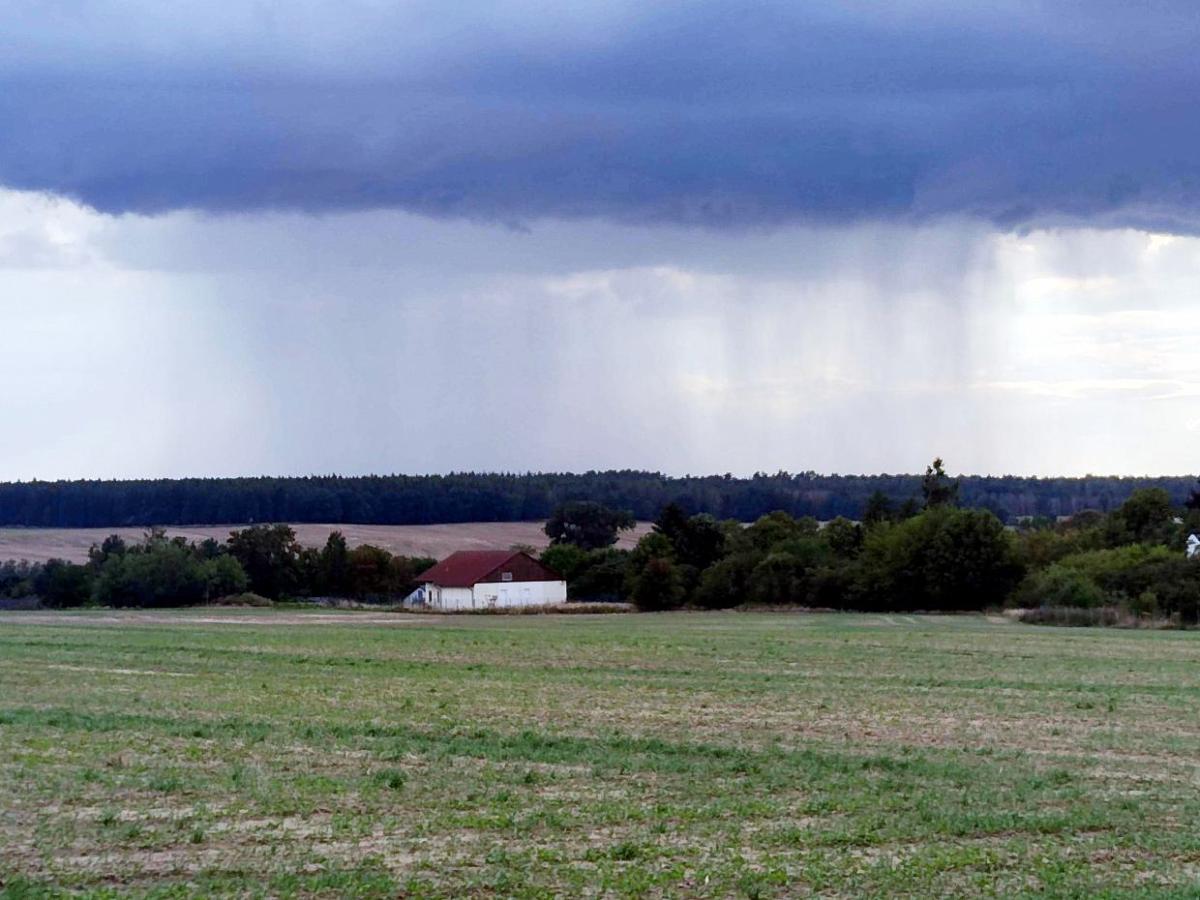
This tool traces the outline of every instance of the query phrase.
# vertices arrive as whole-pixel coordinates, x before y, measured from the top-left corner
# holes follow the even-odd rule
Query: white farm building
[[[551,605],[566,602],[567,586],[563,577],[524,551],[460,551],[451,555],[420,575],[417,579],[421,586],[408,598],[408,605],[443,610],[464,610]]]

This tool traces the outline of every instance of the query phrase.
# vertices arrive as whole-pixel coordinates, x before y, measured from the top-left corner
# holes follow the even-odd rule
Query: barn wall
[[[433,590],[434,594],[430,600],[430,605],[436,608],[451,610],[473,609],[474,605],[471,588],[441,587],[434,586]]]
[[[557,604],[566,602],[567,594],[566,581],[556,581],[508,582],[504,583],[490,582],[482,582],[474,586],[473,594],[477,608],[506,608]]]

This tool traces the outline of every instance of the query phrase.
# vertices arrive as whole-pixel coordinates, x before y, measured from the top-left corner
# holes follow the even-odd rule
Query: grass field
[[[320,548],[334,529],[343,532],[350,546],[373,544],[400,555],[442,558],[457,550],[507,549],[515,544],[527,544],[540,549],[549,545],[541,522],[479,522],[430,525],[293,524],[299,543]],[[80,563],[86,561],[89,548],[115,532],[131,543],[141,539],[147,529],[141,527],[113,528],[9,528],[0,528],[0,561],[11,559],[44,562],[54,557]],[[224,542],[232,531],[245,525],[206,526],[168,527],[167,534],[198,542],[210,537]],[[629,550],[651,527],[651,523],[639,522],[634,529],[621,533],[617,546]]]
[[[1042,629],[983,618],[729,613],[551,617],[454,617],[254,611],[5,615],[0,622],[0,896],[35,896],[60,890],[106,895],[427,896],[919,894],[1198,895],[1200,880],[1200,634]]]

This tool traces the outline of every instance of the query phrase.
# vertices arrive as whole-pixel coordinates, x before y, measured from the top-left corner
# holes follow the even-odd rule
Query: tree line
[[[259,525],[233,531],[224,543],[211,538],[198,542],[168,537],[161,528],[152,528],[140,542],[130,544],[116,534],[90,547],[88,562],[79,564],[55,558],[43,564],[10,560],[0,565],[0,598],[15,600],[34,596],[42,605],[54,608],[93,606],[156,608],[227,602],[255,605],[286,598],[336,597],[379,602],[396,601],[416,588],[416,576],[434,564],[433,558],[401,556],[368,544],[350,548],[341,532],[332,532],[322,548],[305,547],[296,540],[295,532],[288,525]]]
[[[861,521],[838,517],[826,522],[777,509],[747,523],[667,503],[657,512],[653,528],[631,551],[614,548],[619,533],[635,526],[634,513],[591,500],[566,502],[552,513],[544,528],[551,542],[540,558],[566,578],[572,601],[630,601],[642,610],[719,609],[758,604],[880,611],[941,611],[1020,607],[1042,620],[1087,623],[1153,620],[1192,625],[1200,621],[1200,560],[1185,557],[1186,535],[1200,531],[1200,491],[1191,491],[1180,504],[1163,488],[1138,489],[1110,512],[1084,511],[1066,520],[1042,516],[1008,527],[991,511],[964,503],[964,480],[949,477],[938,459],[917,480],[917,495],[896,497],[877,491],[866,499]],[[303,547],[288,524],[262,524],[232,531],[226,541],[170,538],[157,527],[132,546],[115,535],[91,547],[87,564],[53,560],[43,565],[9,561],[0,566],[0,598],[36,597],[51,608],[90,605],[149,607],[190,605],[249,595],[250,601],[329,596],[392,603],[409,594],[433,559],[403,557],[369,544],[350,548],[341,532],[333,531],[322,548]]]
[[[1200,492],[1191,491],[1180,505],[1162,488],[1139,489],[1111,512],[1087,511],[1065,521],[1044,517],[1007,528],[992,511],[962,505],[963,481],[949,478],[937,459],[919,481],[919,498],[892,498],[880,492],[869,497],[861,522],[838,517],[822,525],[815,519],[777,510],[747,524],[688,511],[673,502],[660,511],[652,530],[630,552],[612,548],[619,530],[629,526],[629,519],[591,502],[565,506],[545,526],[553,542],[541,558],[567,577],[570,597],[577,600],[629,600],[645,611],[689,607],[714,609],[756,604],[880,611],[951,611],[1021,606],[1035,619],[1084,624],[1153,620],[1194,626],[1200,618],[1200,560],[1188,560],[1184,551],[1187,534],[1200,531]]]
[[[724,520],[752,521],[776,510],[798,517],[863,519],[870,498],[878,493],[899,503],[920,501],[920,475],[822,475],[815,472],[674,477],[640,470],[577,473],[457,473],[449,475],[199,479],[44,481],[0,483],[0,525],[39,527],[111,527],[273,522],[392,524],[428,524],[474,521],[523,521],[544,519],[569,502],[592,501],[650,520],[669,504]],[[1176,505],[1187,499],[1191,478],[1044,478],[962,476],[959,499],[967,506],[989,510],[1006,523],[1025,516],[1052,517],[1071,515],[1090,509],[1109,513],[1140,488],[1161,488]]]

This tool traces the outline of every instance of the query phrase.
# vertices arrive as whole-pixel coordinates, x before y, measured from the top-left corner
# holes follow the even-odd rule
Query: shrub
[[[406,558],[395,556],[385,549],[365,544],[351,549],[348,556],[350,595],[363,599],[380,599],[403,596],[412,590],[415,578],[419,573],[415,572]]]
[[[694,601],[698,606],[709,609],[725,609],[740,605],[750,599],[750,582],[751,574],[758,561],[758,557],[751,553],[741,553],[724,558],[703,572],[694,595]]]
[[[849,559],[856,558],[861,551],[865,537],[863,526],[842,517],[838,517],[827,523],[821,530],[820,535],[834,554],[840,558]]]
[[[1173,524],[1174,513],[1169,494],[1162,488],[1136,489],[1125,502],[1107,518],[1104,528],[1105,537],[1110,548],[1132,543],[1171,543],[1179,529]]]
[[[1043,568],[1072,554],[1102,547],[1102,539],[1098,529],[1081,529],[1073,527],[1061,528],[1042,527],[1023,530],[1017,535],[1017,550],[1023,564],[1031,569]]]
[[[1027,578],[1018,591],[1014,601],[1020,606],[1048,606],[1082,608],[1105,606],[1119,607],[1131,615],[1161,615],[1173,617],[1185,623],[1195,623],[1200,617],[1200,561],[1186,559],[1182,554],[1160,546],[1132,545],[1073,554]]]
[[[808,601],[810,605],[825,608],[852,609],[861,606],[861,592],[858,566],[851,564],[837,564],[816,567],[809,575]]]
[[[676,608],[682,604],[685,594],[685,587],[682,575],[678,567],[669,559],[653,558],[648,560],[640,573],[635,577],[631,599],[640,610],[649,611],[665,610]]]
[[[979,609],[1002,604],[1024,574],[1011,537],[993,514],[979,510],[961,510],[941,505],[898,523],[883,523],[869,530],[859,562],[862,588],[859,603],[873,609],[937,609],[944,610]]]
[[[662,534],[670,541],[673,557],[681,563],[693,567],[698,571],[709,567],[721,558],[725,552],[726,532],[713,516],[705,514],[690,516],[677,503],[668,503],[661,511],[654,525],[655,532]]]
[[[569,595],[571,599],[592,602],[618,602],[624,599],[625,595],[624,587],[629,565],[629,551],[610,549],[591,551],[569,581]]]
[[[766,552],[786,541],[816,535],[819,527],[816,519],[809,517],[797,519],[782,511],[775,511],[760,518],[744,530],[744,537],[757,551]]]
[[[300,562],[303,549],[296,539],[294,530],[286,525],[257,525],[232,532],[228,541],[229,553],[238,560],[249,577],[251,589],[258,593],[271,598],[277,598],[293,592],[301,582],[301,569]]]
[[[1044,607],[1094,608],[1110,602],[1110,596],[1096,584],[1092,578],[1083,572],[1058,564],[1053,564],[1045,569],[1030,574],[1022,583],[1014,596],[1014,605],[1025,608]]]
[[[1181,559],[1181,554],[1177,554],[1164,547],[1155,547],[1135,544],[1116,548],[1091,551],[1069,555],[1060,560],[1059,565],[1087,576],[1113,598],[1123,598],[1134,597],[1151,588],[1163,575],[1163,567]]]
[[[90,602],[92,591],[92,574],[87,567],[68,562],[60,559],[51,559],[41,569],[33,579],[33,589],[45,606],[53,608],[68,608],[84,606]]]
[[[172,542],[154,541],[123,555],[111,557],[103,565],[95,582],[94,599],[102,605],[125,607],[167,607],[199,604],[207,599],[205,574],[200,560],[187,548]]]
[[[9,560],[0,565],[0,597],[18,598],[34,596],[34,581],[42,566],[23,560],[19,561]]]
[[[250,579],[236,559],[224,554],[206,557],[202,550],[180,538],[168,539],[159,531],[151,531],[142,543],[118,553],[110,553],[103,556],[94,555],[88,571],[99,565],[92,591],[94,601],[107,606],[162,607],[194,605],[219,596],[236,594],[246,590]]]
[[[1152,605],[1148,613],[1169,616],[1177,619],[1184,624],[1194,625],[1200,622],[1200,560],[1189,560],[1180,554],[1173,558],[1159,562],[1151,567],[1151,575],[1146,588],[1131,604],[1131,609],[1139,610],[1144,606]]]
[[[199,564],[201,576],[203,580],[205,598],[210,598],[241,594],[246,591],[249,585],[249,578],[238,561],[226,553],[202,560]]]
[[[775,551],[770,553],[755,566],[750,575],[749,584],[750,599],[758,603],[768,604],[783,603],[805,603],[805,568],[802,562],[793,554],[781,551]]]
[[[590,557],[589,552],[576,544],[564,542],[547,547],[540,555],[540,561],[560,574],[569,582],[573,581],[586,565]]]

